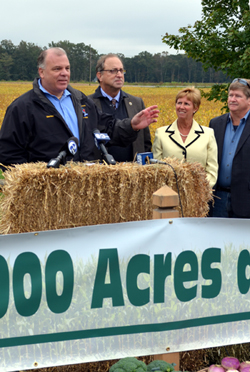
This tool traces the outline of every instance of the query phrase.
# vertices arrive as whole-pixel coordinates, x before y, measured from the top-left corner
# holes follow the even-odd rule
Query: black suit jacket
[[[245,218],[250,218],[250,116],[249,116],[246,123],[237,147],[233,161],[232,169],[231,192],[231,199],[232,207],[233,211],[237,216]],[[211,120],[209,126],[214,129],[214,132],[217,143],[218,149],[218,161],[219,167],[221,162],[224,138],[227,123],[229,114],[225,114]]]
[[[148,127],[139,131],[137,138],[132,144],[133,146],[133,157],[137,153],[150,152],[152,147],[150,132]],[[134,116],[139,112],[145,108],[143,100],[139,97],[133,96],[123,91],[121,91],[124,101],[126,109],[128,114],[128,118],[132,118]],[[102,95],[99,86],[93,94],[88,96],[88,98],[92,99],[100,111],[102,111],[101,100],[103,96]]]

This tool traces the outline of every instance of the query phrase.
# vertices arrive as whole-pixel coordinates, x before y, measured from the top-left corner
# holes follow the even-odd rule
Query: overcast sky
[[[122,53],[127,57],[131,57],[143,51],[147,51],[152,54],[167,51],[174,55],[176,50],[170,50],[161,40],[165,33],[178,34],[178,28],[193,25],[196,20],[201,19],[201,0],[129,0],[125,1],[105,0],[93,0],[87,1],[81,0],[43,0],[39,2],[32,0],[5,0],[2,6],[0,29],[0,41],[4,39],[11,40],[16,46],[22,41],[30,42],[42,47],[47,46],[52,41],[68,40],[74,44],[82,42],[87,45],[91,45],[99,53]]]

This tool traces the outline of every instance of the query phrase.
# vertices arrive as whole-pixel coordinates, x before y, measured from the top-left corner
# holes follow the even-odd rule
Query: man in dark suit
[[[229,113],[222,115],[211,120],[209,126],[213,128],[218,147],[218,157],[219,171],[217,183],[215,187],[215,191],[214,206],[211,210],[211,217],[250,218],[250,115],[250,80],[236,78],[229,87],[228,102]]]
[[[114,118],[119,119],[131,118],[136,114],[145,108],[143,101],[141,98],[130,95],[121,90],[124,83],[124,76],[125,72],[122,61],[120,59],[117,55],[111,53],[101,57],[98,61],[96,67],[96,75],[100,85],[93,94],[87,97],[93,100],[97,107],[103,112],[113,115]],[[138,133],[137,139],[127,147],[111,146],[108,150],[110,154],[112,154],[116,161],[122,162],[133,161],[136,153],[151,151],[152,144],[149,129],[147,128]]]

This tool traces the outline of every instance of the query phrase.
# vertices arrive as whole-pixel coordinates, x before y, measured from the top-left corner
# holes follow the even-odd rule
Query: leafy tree
[[[11,40],[3,39],[5,40],[2,40],[0,45],[0,49],[5,51],[6,52],[10,55],[12,55],[14,53],[15,49],[15,47]]]
[[[13,60],[11,56],[8,53],[4,52],[5,53],[0,53],[0,80],[10,80],[11,76],[10,70],[13,64]]]
[[[74,44],[66,40],[64,41],[60,41],[56,43],[52,41],[49,45],[49,47],[59,47],[63,48],[66,52],[68,56],[71,66],[71,77],[72,81],[79,81],[84,80],[88,81],[90,77],[94,78],[95,74],[95,67],[97,60],[97,55],[98,57],[97,51],[90,46],[83,43]],[[91,75],[90,72],[90,67],[91,69]]]
[[[161,82],[162,82],[166,81],[167,69],[167,62],[168,52],[161,52],[163,53],[158,53],[153,56],[154,64],[153,75],[154,81]]]
[[[250,70],[250,21],[249,0],[202,0],[202,17],[201,21],[196,21],[194,26],[181,27],[179,31],[181,35],[169,35],[168,33],[162,38],[163,42],[177,50],[184,50],[188,56],[203,64],[203,68],[207,70],[212,67],[217,71],[222,70],[229,78],[242,77],[247,77]],[[227,92],[228,84],[220,86],[213,86],[213,88],[208,96],[210,100],[214,99],[224,101],[227,99]]]
[[[25,41],[21,41],[18,46],[15,50],[13,54],[13,58],[15,62],[12,69],[12,80],[26,80],[33,81],[36,76],[38,76],[37,69],[37,59],[42,50],[42,48],[32,43],[26,43]]]
[[[142,52],[141,52],[136,56],[134,57],[135,67],[136,65],[135,69],[137,74],[137,80],[138,82],[145,81],[150,81],[150,75],[152,70],[153,58],[152,54],[146,51]]]
[[[118,54],[122,59],[127,72],[125,77],[127,82],[132,83],[136,82],[143,83],[155,83],[170,82],[174,81],[194,83],[201,82],[225,82],[225,75],[220,71],[216,72],[213,68],[209,68],[207,72],[204,71],[203,64],[184,54],[170,55],[166,52],[158,53],[153,55],[145,51],[133,57],[126,57],[122,54]],[[0,43],[0,80],[27,80],[32,81],[37,74],[37,58],[41,51],[47,48],[45,46],[42,48],[32,43],[21,41],[19,45],[15,46],[10,40],[2,40]],[[94,79],[96,74],[95,71],[96,63],[99,56],[96,50],[89,45],[82,43],[75,44],[65,40],[66,41],[50,42],[49,47],[56,46],[64,48],[68,54],[71,66],[71,80],[76,82],[79,81],[89,81]]]

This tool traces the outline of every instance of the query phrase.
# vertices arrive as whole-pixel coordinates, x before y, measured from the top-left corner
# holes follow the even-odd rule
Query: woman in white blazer
[[[153,150],[154,158],[161,160],[168,157],[174,157],[181,160],[183,159],[190,162],[198,162],[202,164],[206,171],[207,177],[212,188],[216,184],[218,168],[217,157],[217,146],[213,130],[207,127],[201,126],[194,120],[194,114],[198,111],[201,101],[201,95],[199,90],[193,87],[183,88],[177,95],[175,100],[177,119],[171,125],[162,127],[157,129],[155,135],[155,139],[153,145]]]

